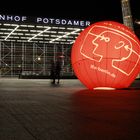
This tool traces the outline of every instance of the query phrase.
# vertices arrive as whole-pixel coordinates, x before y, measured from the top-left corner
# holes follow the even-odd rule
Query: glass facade
[[[61,71],[62,76],[73,76],[73,74],[74,74],[71,66],[70,53],[72,45],[48,44],[39,43],[15,42],[0,42],[0,66],[0,76],[3,77],[15,77],[20,75],[18,74],[22,74],[22,76],[49,76],[50,72],[51,62],[52,60],[56,61],[59,58],[61,58],[62,64],[62,73]]]
[[[37,19],[36,23],[27,21],[28,17],[18,16],[0,15],[0,77],[16,77],[20,76],[25,77],[41,77],[47,78],[50,74],[51,61],[53,60],[55,61],[59,58],[61,58],[62,64],[62,68],[61,75],[64,77],[73,77],[74,75],[71,65],[70,54],[71,56],[71,48],[75,40],[80,33],[85,27],[89,25],[89,22],[85,21],[81,21],[62,19],[35,18]]]

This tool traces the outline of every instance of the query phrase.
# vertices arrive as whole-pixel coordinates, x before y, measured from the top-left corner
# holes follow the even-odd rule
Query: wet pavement
[[[61,80],[59,85],[52,85],[50,80],[24,79],[0,79],[0,140],[140,140],[140,87],[139,89],[140,82],[138,79],[132,84],[130,88],[126,89],[118,90],[95,90],[93,91],[89,90],[76,79],[74,80]]]

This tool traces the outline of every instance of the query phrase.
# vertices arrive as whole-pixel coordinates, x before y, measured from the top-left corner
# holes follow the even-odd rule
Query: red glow
[[[71,58],[74,71],[79,80],[88,88],[91,89],[99,87],[121,88],[125,88],[129,86],[133,81],[136,77],[140,71],[140,43],[138,39],[131,29],[130,29],[124,25],[116,22],[110,21],[105,21],[101,22],[98,22],[89,26],[83,31],[81,33],[76,40],[72,48]]]

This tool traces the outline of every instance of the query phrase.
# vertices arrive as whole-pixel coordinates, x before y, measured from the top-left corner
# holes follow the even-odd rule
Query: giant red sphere
[[[78,78],[87,88],[91,89],[103,87],[110,88],[125,88],[129,86],[135,79],[140,71],[140,44],[139,40],[132,30],[130,29],[126,26],[120,23],[112,21],[100,21],[102,22],[97,22],[84,29],[80,34],[75,41],[75,42],[72,47],[71,57],[72,65],[73,68],[75,73]]]

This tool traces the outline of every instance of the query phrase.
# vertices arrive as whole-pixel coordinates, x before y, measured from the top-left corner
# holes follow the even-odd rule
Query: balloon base
[[[95,87],[97,88],[93,88],[93,90],[115,90],[117,88],[107,87]]]

